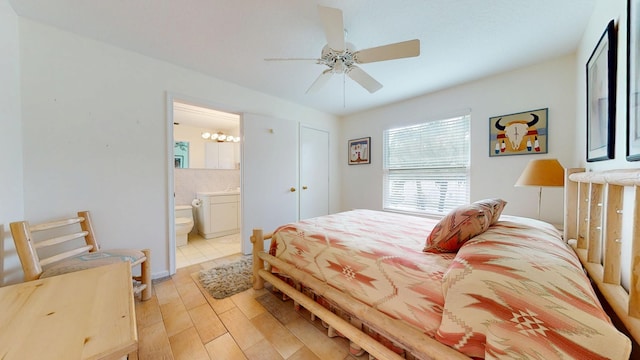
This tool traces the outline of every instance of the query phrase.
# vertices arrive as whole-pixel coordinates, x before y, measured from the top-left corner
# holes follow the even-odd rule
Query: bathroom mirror
[[[174,168],[189,168],[189,142],[181,141],[176,141],[174,144]]]
[[[174,142],[175,168],[207,169],[239,169],[240,155],[240,142],[219,142],[212,140],[206,140],[202,138],[202,133],[208,129],[184,124],[174,125]],[[225,130],[225,133],[234,136],[239,136],[239,126],[238,128]]]

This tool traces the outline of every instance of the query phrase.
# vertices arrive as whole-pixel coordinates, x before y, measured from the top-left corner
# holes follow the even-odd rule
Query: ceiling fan
[[[286,58],[267,58],[266,61],[283,60],[314,60],[319,64],[328,66],[312,84],[306,92],[316,92],[326,84],[333,74],[343,74],[348,76],[371,93],[378,91],[384,86],[355,64],[362,64],[418,56],[420,52],[420,41],[416,39],[360,50],[356,50],[352,44],[345,41],[345,33],[342,10],[318,5],[320,18],[323,25],[327,43],[323,48],[319,59]]]

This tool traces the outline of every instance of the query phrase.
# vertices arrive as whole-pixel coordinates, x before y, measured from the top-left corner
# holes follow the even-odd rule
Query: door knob
[[[309,188],[307,186],[303,186],[302,188],[303,190],[307,190]]]
[[[296,188],[295,187],[291,187],[290,190],[290,192],[295,192],[296,190]]]

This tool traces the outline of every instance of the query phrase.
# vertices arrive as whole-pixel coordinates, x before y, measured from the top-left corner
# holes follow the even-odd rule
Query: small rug
[[[283,301],[270,291],[258,297],[256,297],[256,301],[259,303],[272,315],[281,323],[285,325],[300,317],[299,313],[295,311],[294,307],[291,301]]]
[[[248,289],[252,287],[252,256],[245,256],[240,259],[223,265],[220,265],[208,270],[202,270],[199,275],[200,281],[203,287],[216,299],[222,299]]]

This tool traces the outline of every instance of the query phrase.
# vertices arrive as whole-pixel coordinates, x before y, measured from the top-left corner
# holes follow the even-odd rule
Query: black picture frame
[[[615,151],[616,75],[617,53],[617,37],[614,20],[611,20],[599,40],[586,65],[587,95],[587,161],[592,162],[613,159]]]
[[[627,114],[626,159],[629,161],[640,161],[640,23],[640,0],[628,0],[627,13],[627,95]]]

